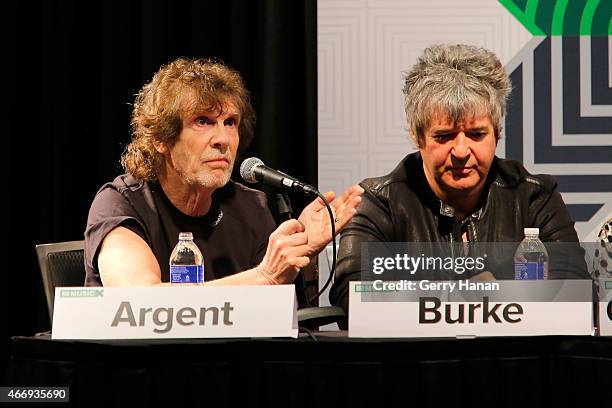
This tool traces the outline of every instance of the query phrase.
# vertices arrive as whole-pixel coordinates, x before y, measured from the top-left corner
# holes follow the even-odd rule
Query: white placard
[[[599,302],[598,313],[599,335],[604,336],[612,336],[612,279],[599,279]]]
[[[52,332],[52,339],[137,339],[160,338],[225,338],[248,337],[297,337],[297,306],[294,285],[277,285],[273,286],[221,286],[109,287],[68,287],[56,288]]]
[[[454,286],[440,286],[440,290],[422,290],[417,281],[413,286],[413,290],[372,291],[372,283],[351,282],[349,298],[349,337],[459,337],[552,335],[593,335],[593,323],[592,283],[588,280],[562,281],[494,281],[500,284],[487,290],[459,290],[457,280]]]

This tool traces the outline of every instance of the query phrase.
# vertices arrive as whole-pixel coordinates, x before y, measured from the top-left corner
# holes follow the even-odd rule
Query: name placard
[[[66,287],[56,288],[52,333],[52,339],[138,339],[161,338],[218,338],[253,337],[298,337],[296,304],[294,285],[277,285],[273,286],[222,286],[108,287]]]
[[[399,282],[393,286],[391,282],[385,282],[386,290],[374,287],[373,282],[351,282],[349,297],[349,337],[459,337],[498,336],[553,335],[593,335],[592,281],[588,280],[552,280],[548,281],[505,281],[481,282],[477,285],[464,281],[441,282],[413,281],[411,285]]]
[[[599,334],[602,336],[612,336],[612,279],[599,279],[599,299],[598,316]]]

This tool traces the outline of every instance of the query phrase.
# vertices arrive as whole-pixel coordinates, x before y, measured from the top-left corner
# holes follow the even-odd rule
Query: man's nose
[[[460,159],[465,159],[471,154],[471,150],[469,145],[469,141],[464,132],[459,132],[454,140],[455,144],[451,152],[455,158]]]
[[[230,138],[229,131],[225,125],[224,127],[224,123],[217,123],[213,130],[213,134],[211,139],[211,143],[215,148],[224,149],[229,145]]]

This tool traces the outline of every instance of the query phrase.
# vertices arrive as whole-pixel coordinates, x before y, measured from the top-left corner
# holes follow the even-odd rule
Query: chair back
[[[79,241],[73,241],[56,243],[42,244],[36,246],[36,251],[47,303],[51,323],[53,318],[53,312],[55,288],[65,286],[83,286],[85,279],[84,256],[84,240]]]

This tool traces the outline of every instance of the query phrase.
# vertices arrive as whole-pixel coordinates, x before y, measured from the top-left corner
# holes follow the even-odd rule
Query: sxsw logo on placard
[[[60,289],[60,297],[65,298],[74,298],[103,297],[104,289]]]
[[[513,84],[513,90],[509,101],[505,126],[505,137],[498,146],[498,154],[522,162],[531,173],[552,174],[557,179],[558,187],[576,224],[576,229],[581,240],[594,240],[602,224],[612,213],[612,42],[611,32],[612,1],[498,0],[534,37],[506,66]]]

